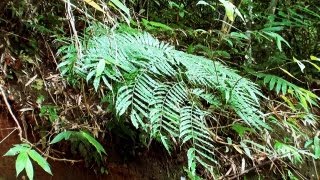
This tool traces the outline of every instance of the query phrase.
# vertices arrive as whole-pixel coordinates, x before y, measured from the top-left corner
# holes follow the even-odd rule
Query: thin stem
[[[17,126],[17,128],[19,132],[18,134],[21,141],[23,140],[22,131],[22,129],[19,122],[15,116],[11,108],[10,104],[9,104],[5,93],[3,89],[2,85],[0,85],[0,91],[2,95],[2,97],[9,112],[11,116],[15,122]]]

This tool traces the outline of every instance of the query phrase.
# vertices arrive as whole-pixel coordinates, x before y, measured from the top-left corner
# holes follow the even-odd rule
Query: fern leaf
[[[211,136],[210,126],[205,122],[212,121],[206,118],[213,115],[206,111],[204,104],[200,99],[204,99],[208,103],[217,107],[228,110],[232,109],[245,123],[257,129],[270,128],[262,119],[259,101],[259,97],[263,96],[256,84],[238,74],[233,70],[219,63],[203,57],[192,55],[176,50],[167,43],[161,42],[147,33],[130,34],[108,31],[104,33],[99,28],[99,33],[94,34],[92,38],[82,40],[85,48],[81,59],[77,59],[76,51],[72,46],[61,49],[61,53],[65,55],[64,60],[59,66],[63,73],[67,75],[76,75],[80,78],[86,79],[88,83],[92,83],[97,90],[103,84],[110,89],[117,87],[117,92],[115,98],[115,105],[116,115],[129,117],[133,125],[137,128],[141,128],[148,132],[152,138],[157,138],[169,152],[172,144],[177,142],[189,146],[188,156],[192,157],[189,163],[189,167],[198,164],[208,167],[212,164],[216,163],[214,153],[214,142]],[[278,85],[273,79],[271,87],[283,91],[289,91],[291,86]],[[268,76],[266,83],[270,82],[272,78]],[[312,94],[308,94],[311,100]]]
[[[265,84],[269,84],[269,89],[271,90],[275,90],[278,95],[281,92],[284,96],[288,94],[289,94],[293,95],[296,99],[300,101],[300,105],[306,110],[308,111],[309,107],[313,105],[318,107],[317,102],[319,99],[319,97],[310,91],[307,90],[297,86],[291,83],[280,77],[274,75],[264,74],[261,73],[256,75],[258,77],[263,78],[264,85]]]
[[[194,147],[195,151],[195,156],[203,157],[199,159],[203,158],[202,162],[208,161],[211,163],[217,162],[213,159],[214,154],[213,149],[214,149],[213,142],[213,141],[206,125],[205,120],[206,113],[195,107],[191,106],[186,106],[181,109],[180,137],[182,140],[182,144],[186,143],[187,142],[191,142]]]
[[[175,84],[160,84],[154,91],[154,98],[150,105],[151,108],[150,113],[150,119],[152,126],[152,133],[161,132],[164,130],[169,134],[173,135],[176,137],[178,136],[180,119],[180,114],[179,109],[186,103],[184,102],[187,98],[186,89],[180,82]]]

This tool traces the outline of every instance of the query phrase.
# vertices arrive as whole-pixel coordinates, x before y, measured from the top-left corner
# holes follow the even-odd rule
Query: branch
[[[11,108],[10,104],[9,104],[5,93],[3,89],[2,85],[0,85],[0,92],[2,95],[2,97],[9,112],[11,116],[15,122],[17,126],[17,128],[19,132],[18,134],[21,141],[23,141],[22,130],[21,126],[20,126],[19,122],[15,116]]]

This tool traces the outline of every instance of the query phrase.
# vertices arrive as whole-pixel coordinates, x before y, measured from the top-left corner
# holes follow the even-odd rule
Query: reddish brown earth
[[[114,162],[108,162],[107,165],[108,175],[96,175],[93,170],[89,168],[85,168],[83,164],[77,163],[73,164],[62,162],[57,162],[49,161],[53,175],[53,176],[47,174],[35,164],[33,164],[35,168],[35,180],[41,179],[45,180],[50,179],[65,180],[74,179],[78,180],[95,179],[113,179],[117,180],[128,179],[138,179],[136,180],[145,179],[180,179],[181,175],[183,175],[182,168],[183,162],[176,160],[169,160],[169,157],[165,153],[159,156],[159,154],[152,152],[143,154],[138,157],[131,158],[130,161],[120,161],[117,153],[108,152],[108,159],[113,159]],[[15,124],[13,122],[9,117],[10,116],[6,111],[4,106],[0,107],[0,176],[0,180],[9,180],[17,179],[15,174],[15,157],[3,157],[2,155],[11,148],[13,144],[17,144],[20,142],[16,131],[12,133]],[[25,174],[21,174],[18,179],[26,179]]]

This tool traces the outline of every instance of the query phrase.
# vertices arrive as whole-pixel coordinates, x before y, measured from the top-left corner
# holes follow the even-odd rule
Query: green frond
[[[191,157],[190,165],[200,164],[206,167],[216,163],[214,153],[214,141],[207,121],[213,121],[207,117],[214,117],[205,107],[204,100],[218,110],[231,109],[248,125],[259,130],[270,127],[262,120],[259,102],[259,98],[262,94],[256,84],[238,74],[233,70],[219,63],[206,58],[189,54],[176,50],[171,46],[156,39],[147,33],[130,34],[107,31],[84,41],[83,58],[76,59],[76,53],[65,48],[61,50],[64,55],[70,53],[72,54],[64,57],[67,62],[71,56],[73,64],[62,62],[59,67],[67,74],[73,72],[93,85],[97,90],[102,84],[109,89],[117,88],[115,107],[118,116],[124,116],[129,117],[133,125],[137,128],[141,128],[150,134],[151,138],[155,138],[162,142],[165,148],[169,151],[171,146],[176,143],[184,144],[190,147],[187,155]]]
[[[206,91],[208,90],[200,88],[194,88],[196,89],[192,89],[191,93],[204,100],[209,104],[214,106],[215,107],[221,107],[222,105],[221,101],[217,96],[212,93]]]
[[[200,159],[199,163],[208,164],[206,161],[212,164],[217,162],[213,159],[214,155],[214,143],[205,121],[207,121],[205,119],[207,114],[203,111],[202,111],[195,106],[186,106],[181,109],[181,114],[180,133],[179,138],[183,141],[180,143],[184,144],[188,142],[190,142],[192,145],[194,149],[194,156],[198,158],[195,159],[199,160]]]
[[[317,102],[320,98],[315,94],[310,91],[307,90],[291,83],[280,77],[273,75],[260,73],[256,75],[256,76],[260,78],[263,78],[263,83],[268,86],[269,90],[275,90],[278,95],[281,92],[284,96],[288,94],[292,95],[293,96],[298,100],[299,100],[300,104],[304,109],[308,111],[309,107],[314,106],[318,106]]]
[[[118,90],[118,94],[116,104],[116,109],[119,116],[123,115],[127,110],[130,114],[131,121],[136,128],[142,126],[145,130],[146,126],[145,118],[149,118],[149,109],[150,101],[153,97],[152,91],[157,86],[157,82],[155,81],[146,74],[140,74],[128,85],[124,85]]]
[[[154,97],[150,104],[150,123],[153,125],[151,130],[152,134],[160,133],[165,131],[166,133],[175,136],[173,137],[178,137],[179,133],[180,115],[179,111],[185,104],[187,99],[187,95],[186,88],[180,83],[173,84],[161,84],[155,88],[154,93]]]

